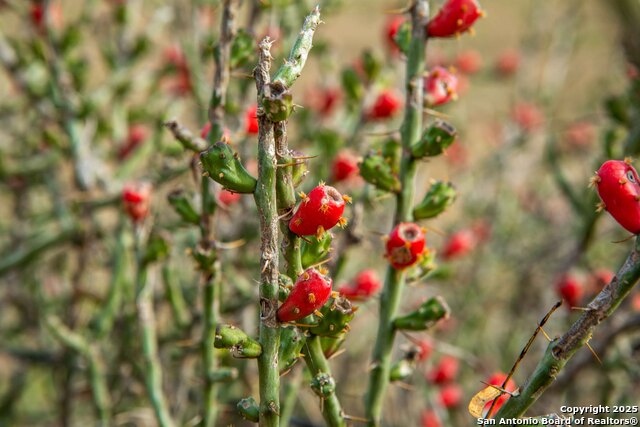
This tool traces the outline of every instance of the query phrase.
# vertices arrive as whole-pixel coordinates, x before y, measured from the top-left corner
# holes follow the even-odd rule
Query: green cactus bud
[[[248,421],[256,423],[259,422],[259,407],[257,403],[253,397],[248,397],[240,400],[237,405],[237,409],[242,418]]]
[[[244,167],[240,161],[238,154],[234,152],[230,145],[221,141],[215,143],[207,150],[200,154],[203,169],[208,173],[211,178],[230,190],[240,193],[253,193],[256,187],[257,181]]]
[[[436,255],[435,250],[430,249],[425,252],[416,265],[412,268],[411,275],[406,279],[410,282],[416,282],[424,279],[428,277],[432,278],[438,266],[435,261]]]
[[[342,70],[341,80],[343,91],[345,95],[348,102],[355,104],[361,100],[364,95],[364,86],[358,74],[355,69],[350,67]]]
[[[219,324],[216,329],[214,341],[214,347],[221,349],[229,349],[233,357],[238,358],[258,358],[262,352],[262,348],[260,343],[250,337],[242,330],[232,325]]]
[[[230,57],[230,66],[232,70],[243,66],[248,63],[250,59],[254,57],[255,53],[254,38],[241,28],[237,33],[232,43]]]
[[[146,265],[156,262],[164,258],[169,254],[170,250],[169,243],[167,239],[163,236],[156,233],[152,233],[149,238],[146,246],[142,260],[142,263]]]
[[[416,158],[430,157],[439,155],[455,141],[457,134],[455,128],[448,123],[438,119],[434,124],[425,130],[422,135],[420,140],[411,148],[412,155]]]
[[[393,138],[388,138],[382,145],[381,153],[385,160],[390,166],[393,173],[398,174],[400,170],[401,156],[401,144],[397,139]]]
[[[359,164],[360,174],[364,180],[370,183],[380,190],[391,192],[399,192],[401,188],[401,184],[397,175],[393,170],[390,164],[386,162],[383,156],[375,153],[368,153]]]
[[[414,366],[410,361],[406,359],[402,359],[394,364],[391,368],[389,376],[390,381],[404,381],[413,374],[414,370]]]
[[[394,37],[396,44],[402,53],[406,55],[408,54],[411,37],[411,25],[409,21],[405,21],[399,28]]]
[[[278,355],[278,364],[281,375],[291,369],[298,360],[305,342],[305,337],[303,332],[297,327],[288,327],[281,329],[280,345]]]
[[[237,379],[239,373],[237,368],[229,367],[219,367],[214,371],[209,373],[209,377],[210,381],[217,383],[224,382],[229,382],[233,381]]]
[[[171,192],[167,197],[170,204],[183,221],[188,223],[197,225],[200,221],[200,215],[196,211],[191,202],[190,198],[184,190],[178,189]]]
[[[333,235],[327,231],[319,238],[314,237],[307,240],[303,240],[301,246],[301,260],[303,269],[307,269],[311,266],[316,264],[325,259],[330,252]]]
[[[293,282],[291,278],[285,274],[280,273],[278,282],[279,284],[279,293],[278,298],[280,302],[284,302],[288,296],[293,286]]]
[[[198,269],[204,272],[209,272],[213,270],[213,265],[217,259],[216,251],[209,248],[205,248],[199,244],[191,253],[192,256],[198,265]]]
[[[332,395],[335,391],[336,386],[335,381],[331,375],[323,372],[319,372],[312,380],[310,385],[312,389],[319,397],[323,398],[327,398]]]
[[[422,331],[428,329],[441,319],[448,318],[450,311],[448,306],[442,297],[433,297],[426,301],[416,310],[404,316],[395,319],[393,323],[396,329],[418,331]]]
[[[371,82],[376,80],[379,75],[382,68],[382,63],[380,59],[376,57],[376,55],[370,50],[368,49],[363,52],[361,59],[363,68],[367,81]]]
[[[413,215],[415,220],[433,218],[445,211],[445,209],[452,205],[456,198],[456,191],[454,187],[451,183],[440,181],[434,181],[421,202],[413,209]]]
[[[308,168],[308,159],[304,159],[305,155],[304,153],[297,151],[291,151],[292,161],[293,164],[291,172],[292,172],[292,183],[294,188],[296,188],[302,183],[309,173]]]
[[[276,81],[266,86],[262,100],[262,105],[264,113],[273,122],[283,121],[287,120],[293,111],[293,101],[291,92],[280,81]]]
[[[310,329],[311,333],[318,336],[340,338],[344,336],[348,330],[348,324],[353,318],[357,310],[347,298],[339,296],[335,298],[330,299],[328,303],[323,306],[320,311],[322,315],[318,324]]]

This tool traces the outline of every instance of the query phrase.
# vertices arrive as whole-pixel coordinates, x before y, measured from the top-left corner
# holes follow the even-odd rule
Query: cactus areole
[[[640,180],[636,171],[628,159],[624,161],[616,160],[606,161],[600,168],[592,179],[592,183],[597,189],[599,196],[602,201],[600,207],[606,210],[620,225],[633,234],[640,234]]]
[[[310,268],[301,274],[297,279],[292,290],[284,302],[277,311],[277,317],[280,322],[292,322],[303,318],[313,313],[324,305],[331,295],[332,284],[332,280],[314,268]]]
[[[292,232],[298,235],[305,236],[311,235],[322,236],[326,230],[329,230],[337,224],[346,225],[346,219],[342,217],[345,208],[345,204],[351,200],[348,196],[344,196],[337,190],[333,187],[321,183],[308,194],[301,193],[302,200],[295,213],[289,223],[289,227]]]
[[[423,229],[414,223],[399,223],[392,231],[388,237],[386,243],[386,257],[394,269],[403,269],[412,266],[422,257],[425,252],[425,237]]]

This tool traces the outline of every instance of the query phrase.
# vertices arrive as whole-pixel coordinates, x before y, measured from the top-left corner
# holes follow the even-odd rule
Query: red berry
[[[520,65],[521,58],[520,54],[517,50],[511,49],[502,52],[497,59],[495,66],[497,73],[505,77],[511,76],[516,73]]]
[[[429,37],[450,37],[458,35],[466,31],[469,31],[476,20],[484,15],[477,0],[448,0],[439,11],[436,16],[431,19],[427,25],[427,30]]]
[[[631,305],[632,309],[636,312],[640,312],[640,293],[636,292],[631,298]]]
[[[365,300],[378,292],[381,287],[381,283],[375,271],[371,270],[364,270],[355,277],[352,284],[343,286],[339,290],[340,294],[352,300]]]
[[[492,374],[486,382],[491,385],[495,385],[501,387],[507,377],[507,374],[501,372],[497,372]],[[491,414],[495,414],[501,407],[511,396],[508,394],[504,394],[496,399],[497,401]],[[504,387],[504,389],[511,392],[515,391],[517,387],[515,383],[510,379]],[[493,403],[493,399],[485,405],[485,409],[487,412]]]
[[[455,60],[455,64],[458,69],[463,73],[468,75],[473,74],[478,72],[482,66],[482,57],[478,51],[472,50],[467,50],[458,54]]]
[[[442,405],[446,408],[453,408],[457,406],[461,403],[463,397],[463,393],[462,389],[459,385],[455,384],[448,384],[440,389],[439,396],[439,400]]]
[[[421,416],[421,423],[422,427],[443,427],[438,416],[433,410],[424,410]]]
[[[589,147],[596,137],[596,129],[590,122],[584,121],[579,121],[570,125],[565,131],[564,139],[569,147],[578,149]]]
[[[461,257],[467,254],[475,248],[478,242],[475,233],[470,229],[462,229],[452,234],[445,243],[441,255],[444,260],[448,260]]]
[[[148,130],[146,126],[140,124],[136,124],[129,127],[127,139],[125,143],[119,148],[118,158],[122,160],[126,159],[148,136]]]
[[[301,274],[297,279],[290,293],[287,298],[277,311],[277,317],[280,322],[289,322],[301,319],[311,314],[323,306],[331,296],[332,280],[315,269],[311,267]]]
[[[584,291],[581,283],[576,276],[567,273],[561,276],[556,283],[556,290],[558,294],[567,304],[568,308],[578,306],[582,298]]]
[[[331,114],[335,109],[341,99],[342,94],[339,88],[335,87],[319,87],[310,89],[307,94],[308,103],[310,108],[318,113],[321,117],[325,118],[331,115]]]
[[[456,377],[459,370],[459,363],[458,359],[452,356],[444,355],[440,360],[438,364],[427,374],[427,378],[430,382],[441,385],[453,381]]]
[[[416,359],[418,361],[424,361],[428,359],[432,353],[434,348],[433,343],[430,339],[423,339],[417,343],[418,349]]]
[[[390,233],[386,241],[386,257],[391,265],[395,269],[402,269],[414,265],[426,251],[425,246],[425,235],[423,229],[414,223],[400,223]]]
[[[44,9],[42,4],[38,3],[33,3],[30,12],[32,24],[38,29],[41,30],[44,28]]]
[[[425,103],[430,106],[436,106],[444,104],[457,99],[458,78],[444,67],[436,66],[429,73],[424,81]]]
[[[512,119],[520,128],[523,132],[529,133],[538,129],[544,123],[544,115],[536,105],[524,102],[522,102],[515,105],[512,112]]]
[[[597,188],[598,193],[603,203],[604,207],[609,213],[620,225],[633,234],[640,234],[640,180],[636,171],[627,161],[609,160],[602,165],[592,180],[592,182]]]
[[[342,150],[335,156],[332,166],[332,180],[335,182],[343,181],[358,175],[359,168],[358,167],[358,160],[350,151]]]
[[[258,109],[257,105],[254,105],[245,111],[245,130],[247,134],[253,135],[257,135],[259,130],[257,115],[257,109]]]
[[[140,183],[126,184],[122,191],[122,198],[124,209],[126,213],[134,223],[140,222],[142,220],[148,215],[150,208],[150,197],[152,188],[150,183],[146,182],[138,182]]]
[[[180,46],[175,44],[169,46],[165,48],[164,53],[164,57],[166,61],[172,66],[180,70],[184,70],[188,68],[186,57],[183,52]]]
[[[228,206],[232,205],[236,203],[240,200],[241,196],[241,194],[229,191],[225,189],[222,189],[218,195],[218,201],[223,205]]]
[[[200,135],[201,138],[206,140],[210,131],[211,131],[212,126],[211,122],[207,121],[203,127],[201,128]]]
[[[601,268],[594,271],[591,276],[594,292],[600,292],[604,287],[608,285],[615,276],[614,272],[610,270],[605,268]]]
[[[347,220],[342,217],[344,211],[346,202],[351,200],[348,196],[344,196],[337,190],[333,187],[321,183],[307,195],[302,192],[302,200],[295,213],[289,223],[289,227],[292,232],[300,236],[315,235],[319,236],[339,223],[344,226]]]
[[[367,115],[369,119],[376,120],[388,119],[396,115],[399,111],[401,107],[401,99],[394,90],[386,90],[379,94]]]
[[[30,11],[30,18],[33,25],[39,32],[44,32],[45,28],[45,12],[44,5],[41,3],[37,2],[32,4]],[[47,10],[49,22],[52,28],[57,29],[61,28],[63,25],[63,12],[61,4],[56,1],[51,1]]]
[[[399,48],[396,42],[395,37],[398,32],[400,28],[404,23],[406,19],[401,16],[397,15],[389,18],[385,25],[385,40],[387,44],[391,51],[395,53],[399,52]]]

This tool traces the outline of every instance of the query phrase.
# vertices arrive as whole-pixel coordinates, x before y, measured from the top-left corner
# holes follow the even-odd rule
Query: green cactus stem
[[[434,218],[442,213],[450,206],[454,203],[457,195],[455,188],[450,182],[434,181],[431,186],[420,203],[413,209],[413,215],[415,220]]]
[[[301,247],[301,256],[302,268],[305,269],[320,262],[326,258],[331,251],[331,247],[333,236],[330,232],[326,232],[319,238],[312,238],[306,241],[303,241]]]
[[[242,193],[254,193],[257,181],[244,167],[240,161],[238,153],[233,150],[230,145],[222,141],[218,141],[207,150],[200,154],[200,159],[204,170],[212,179],[231,191]]]
[[[167,197],[169,203],[184,222],[191,224],[198,225],[200,221],[200,216],[194,207],[187,193],[183,190],[178,189],[171,192]]]
[[[279,351],[278,355],[279,359],[278,365],[281,373],[282,374],[289,371],[301,357],[301,351],[305,343],[305,335],[299,328],[294,327],[281,328],[281,337]]]
[[[380,190],[397,193],[400,192],[401,184],[397,175],[393,170],[391,166],[382,155],[375,153],[368,153],[359,164],[360,174],[364,180],[373,185]]]
[[[320,311],[322,315],[317,325],[310,329],[311,333],[318,336],[339,338],[345,334],[348,330],[348,325],[355,315],[356,309],[348,299],[341,296],[330,300],[329,303],[325,304]]]
[[[426,129],[417,143],[411,146],[411,153],[416,158],[431,157],[439,155],[455,141],[457,134],[455,128],[448,123],[438,119],[433,125]]]
[[[208,379],[213,383],[230,382],[234,381],[238,378],[239,374],[238,369],[231,367],[221,367],[214,371],[209,374]]]
[[[221,324],[216,327],[215,333],[214,344],[215,348],[224,349],[229,349],[232,355],[237,358],[258,358],[262,353],[262,347],[259,342],[250,337],[242,330],[232,325]]]
[[[449,316],[450,310],[448,306],[442,297],[434,297],[426,301],[416,310],[404,316],[395,319],[393,322],[394,328],[402,330],[423,331],[433,326],[436,322]]]

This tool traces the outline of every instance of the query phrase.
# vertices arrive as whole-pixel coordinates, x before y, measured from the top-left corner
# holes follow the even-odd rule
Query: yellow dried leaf
[[[501,391],[493,386],[488,386],[482,390],[475,395],[473,397],[469,403],[468,408],[469,413],[474,417],[477,418],[483,417],[482,416],[483,411],[486,404],[500,395]]]

